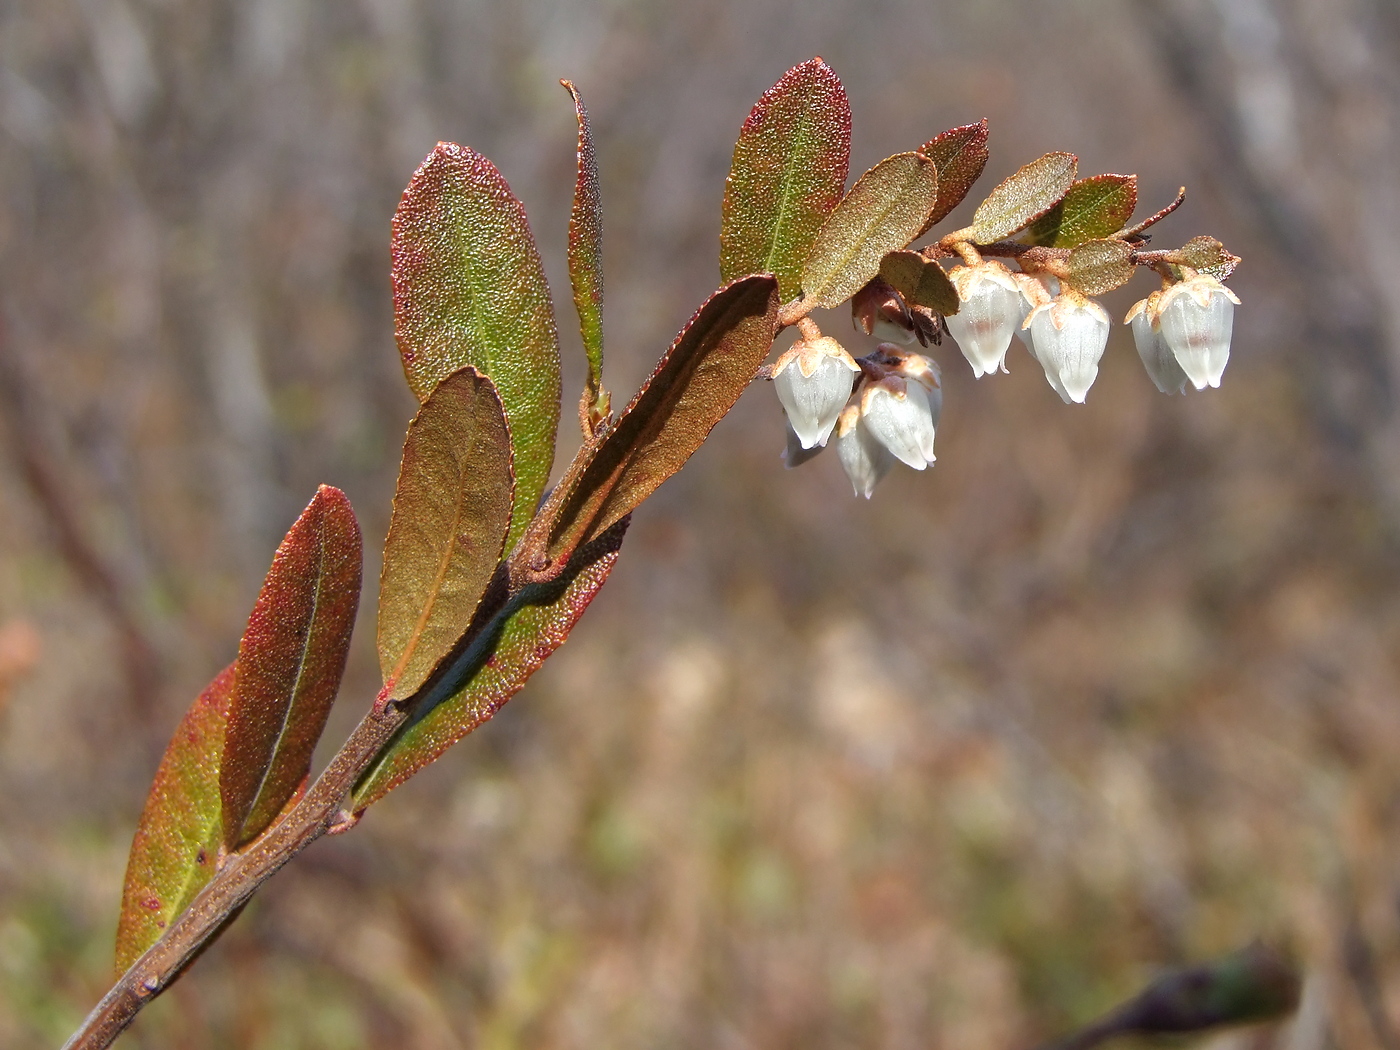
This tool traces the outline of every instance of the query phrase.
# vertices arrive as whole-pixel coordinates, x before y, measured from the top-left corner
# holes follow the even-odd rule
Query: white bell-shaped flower
[[[1011,272],[998,261],[985,261],[972,266],[959,266],[950,271],[949,277],[959,295],[960,303],[958,312],[944,318],[947,327],[978,378],[1004,368],[1004,358],[1021,315],[1022,295]]]
[[[786,445],[781,457],[787,469],[797,468],[823,451],[824,445],[804,447],[792,427],[790,422],[785,422]]]
[[[1218,387],[1229,356],[1234,306],[1239,304],[1239,299],[1215,278],[1202,274],[1181,282],[1162,292],[1159,307],[1160,328],[1162,336],[1183,370],[1196,388]]]
[[[804,449],[825,444],[843,407],[850,396],[859,366],[836,340],[824,336],[808,342],[800,339],[779,357],[773,366],[773,381],[777,395],[786,412],[790,426]]]
[[[841,464],[853,486],[855,494],[869,499],[875,487],[893,466],[895,459],[888,449],[870,434],[862,419],[858,400],[853,399],[840,415],[836,430],[835,446]]]
[[[882,367],[886,374],[892,374],[919,384],[923,389],[928,400],[932,421],[935,429],[939,424],[943,402],[943,394],[941,386],[941,369],[936,361],[928,357],[888,343],[882,343],[866,360]]]
[[[1183,391],[1188,378],[1162,336],[1158,316],[1161,292],[1154,292],[1151,296],[1134,304],[1125,318],[1132,331],[1137,351],[1150,378],[1159,391],[1166,394],[1175,394]]]
[[[1033,310],[1027,319],[1036,352],[1054,387],[1056,378],[1071,402],[1082,403],[1098,372],[1098,363],[1106,346],[1110,324],[1109,316],[1098,303],[1066,293]]]
[[[1072,401],[1059,379],[1058,373],[1045,366],[1036,348],[1032,332],[1025,322],[1031,312],[1037,307],[1048,304],[1054,295],[1059,295],[1059,281],[1053,277],[1035,277],[1025,274],[1016,274],[1015,277],[1022,293],[1021,318],[1015,333],[1031,355],[1041,366],[1049,384],[1066,404]]]
[[[933,450],[935,433],[931,407],[922,384],[894,374],[890,374],[864,387],[859,399],[862,424],[870,434],[902,462],[916,470],[922,470],[935,459]]]

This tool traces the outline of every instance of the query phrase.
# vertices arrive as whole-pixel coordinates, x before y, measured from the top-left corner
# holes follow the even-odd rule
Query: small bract
[[[1161,292],[1154,292],[1149,297],[1134,304],[1125,318],[1132,331],[1137,351],[1152,382],[1163,394],[1182,393],[1188,378],[1162,336],[1158,316]]]
[[[1022,294],[1011,272],[998,261],[984,261],[976,265],[956,267],[948,273],[961,302],[958,312],[945,318],[945,324],[978,378],[1004,368],[1005,355],[1021,316]]]
[[[862,418],[859,404],[853,401],[840,415],[836,429],[836,450],[842,466],[853,486],[855,494],[869,499],[876,485],[892,469],[895,459],[888,449],[870,433]]]
[[[1160,328],[1163,338],[1183,370],[1196,388],[1218,387],[1229,357],[1234,306],[1241,300],[1215,278],[1202,274],[1181,282],[1162,292],[1159,308]]]
[[[852,391],[855,373],[860,371],[854,360],[835,339],[823,336],[810,342],[800,339],[779,357],[773,366],[773,380],[777,395],[786,412],[790,426],[804,449],[824,445]]]
[[[1026,320],[1037,353],[1053,386],[1057,378],[1071,402],[1082,403],[1098,372],[1098,363],[1106,346],[1110,323],[1107,313],[1095,302],[1066,294],[1034,309]]]

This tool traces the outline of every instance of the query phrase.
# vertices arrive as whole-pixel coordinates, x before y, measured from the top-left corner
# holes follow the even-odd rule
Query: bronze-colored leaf
[[[502,556],[511,519],[512,477],[510,436],[500,401],[490,380],[468,366],[439,384],[409,426],[384,556],[378,614],[378,648],[386,695],[399,700],[414,695],[464,634]]]
[[[976,123],[953,128],[940,134],[917,151],[932,160],[937,168],[939,180],[937,205],[917,236],[921,236],[950,213],[964,199],[981,174],[989,157],[987,146],[988,124],[986,118]]]
[[[578,128],[576,185],[569,223],[568,262],[572,291],[588,366],[588,373],[582,411],[588,421],[588,434],[609,411],[609,399],[601,384],[603,349],[602,313],[604,297],[602,262],[602,215],[597,163],[587,111],[580,93],[569,80],[560,80],[574,101]]]
[[[1031,225],[1028,232],[1028,243],[1061,248],[1072,248],[1088,240],[1110,237],[1124,229],[1137,205],[1137,181],[1134,175],[1103,174],[1074,182],[1062,200]]]
[[[116,945],[115,971],[122,973],[159,939],[164,930],[189,904],[215,871],[223,838],[222,829],[219,773],[234,677],[233,663],[214,679],[184,715],[159,765],[133,841],[127,867]]]
[[[1166,261],[1179,265],[1184,265],[1223,281],[1229,277],[1241,260],[1227,251],[1221,242],[1213,237],[1204,235],[1193,238],[1180,248],[1167,254]]]
[[[879,274],[882,279],[897,290],[909,304],[927,307],[943,315],[956,314],[960,302],[956,290],[942,268],[935,262],[926,259],[918,252],[901,250],[887,254],[881,262]]]
[[[349,502],[340,490],[323,485],[279,546],[240,643],[220,773],[224,843],[230,851],[244,845],[268,827],[309,773],[312,755],[337,692],[345,664],[359,598],[361,578],[361,536]]]
[[[793,299],[799,291],[802,266],[819,228],[842,196],[848,171],[850,135],[850,109],[840,78],[818,57],[792,68],[757,101],[740,131],[723,200],[720,257],[721,282],[728,283],[752,273],[770,273],[777,277],[783,299]]]
[[[917,152],[892,155],[863,174],[828,218],[817,235],[802,271],[803,300],[819,307],[832,307],[848,299],[879,272],[880,261],[888,252],[905,247],[921,231],[938,202],[938,171],[933,162]]]
[[[441,142],[414,174],[394,216],[392,250],[395,333],[409,384],[422,403],[440,381],[468,364],[490,377],[506,413],[513,445],[516,487],[509,545],[514,545],[533,515],[551,470],[559,409],[560,379],[558,341],[548,287],[523,207],[491,161],[464,146]]]
[[[548,553],[555,563],[564,562],[576,548],[595,540],[638,505],[686,462],[737,400],[762,364],[774,338],[779,300],[776,278],[755,274],[716,292],[695,314],[595,452],[560,482],[549,538]]]
[[[490,718],[514,694],[566,638],[613,568],[626,526],[625,518],[593,543],[579,551],[563,574],[548,584],[527,586],[511,600],[470,644],[431,692],[445,694],[441,702],[433,695],[425,696],[421,709],[354,789],[352,811],[359,813],[441,755],[447,748]]]
[[[1022,167],[998,185],[976,210],[970,232],[973,242],[985,244],[1004,239],[1035,221],[1062,199],[1074,181],[1077,170],[1077,156],[1062,152],[1051,152]]]
[[[1135,268],[1131,261],[1134,249],[1124,241],[1113,239],[1099,239],[1085,242],[1072,250],[1068,260],[1069,273],[1068,282],[1083,294],[1091,296],[1103,294],[1126,283],[1133,275]]]

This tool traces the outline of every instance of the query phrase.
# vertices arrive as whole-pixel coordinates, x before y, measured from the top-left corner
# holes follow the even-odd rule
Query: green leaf
[[[862,175],[822,226],[806,260],[802,277],[803,297],[819,307],[831,307],[847,300],[877,274],[884,254],[905,247],[921,231],[938,202],[938,173],[934,163],[915,151],[889,157]]]
[[[553,505],[548,552],[554,562],[566,561],[574,550],[592,541],[633,510],[686,462],[737,400],[762,364],[774,339],[779,302],[777,280],[767,275],[748,276],[716,292],[695,314],[593,454],[581,460],[559,486],[559,499]]]
[[[1133,276],[1135,268],[1131,261],[1134,251],[1132,246],[1120,240],[1100,239],[1085,242],[1072,250],[1068,259],[1068,283],[1084,294],[1091,296],[1103,294],[1124,284]]]
[[[115,971],[122,973],[159,939],[164,930],[189,904],[215,871],[223,837],[219,783],[219,770],[234,678],[234,663],[220,672],[185,714],[167,748],[156,773],[132,845],[126,873],[116,945]]]
[[[341,682],[358,604],[361,579],[361,537],[349,502],[340,490],[323,485],[279,545],[240,644],[220,773],[224,845],[233,851],[265,830],[306,779],[314,750]]]
[[[609,399],[601,384],[603,345],[602,313],[604,297],[602,262],[602,217],[597,162],[586,108],[579,92],[569,80],[560,80],[574,101],[578,128],[576,185],[569,223],[568,264],[573,296],[588,364],[588,374],[581,412],[586,423],[588,435],[609,410]]]
[[[400,700],[414,695],[464,635],[502,556],[511,517],[512,479],[510,436],[501,405],[490,380],[468,366],[441,382],[409,426],[384,556],[378,614],[378,648],[386,695]]]
[[[835,73],[818,57],[792,68],[758,100],[740,131],[723,200],[720,259],[721,282],[725,284],[752,273],[771,273],[777,277],[783,299],[793,299],[798,293],[803,262],[822,223],[841,199],[849,167],[850,111],[845,91]]]
[[[944,271],[937,263],[927,260],[918,252],[902,250],[886,254],[880,265],[879,276],[898,291],[908,304],[927,307],[945,315],[957,313],[960,302],[957,292]]]
[[[508,420],[514,453],[515,501],[508,547],[514,545],[533,515],[550,473],[559,411],[560,375],[558,343],[549,292],[524,209],[490,161],[466,147],[441,142],[413,175],[394,217],[392,251],[395,333],[409,384],[422,403],[441,380],[469,364],[492,379]]]
[[[988,124],[985,118],[977,123],[953,128],[940,134],[920,148],[918,152],[929,158],[937,167],[939,180],[937,205],[917,237],[921,236],[950,213],[964,199],[982,172],[989,156],[987,146]]]
[[[1024,166],[997,186],[976,210],[971,228],[971,239],[977,243],[986,244],[1001,240],[1030,224],[1054,207],[1065,195],[1074,181],[1077,170],[1077,157],[1069,153],[1051,152]]]
[[[1033,223],[1029,230],[1028,243],[1061,248],[1072,248],[1088,240],[1108,237],[1124,229],[1137,205],[1136,175],[1103,174],[1074,182],[1061,201]]]
[[[356,815],[441,755],[449,747],[492,716],[563,642],[610,574],[626,528],[624,520],[577,554],[563,574],[549,583],[524,587],[477,635],[432,691],[444,693],[444,699],[427,696],[421,709],[358,784],[351,798]]]
[[[1166,258],[1168,262],[1178,265],[1184,265],[1223,281],[1229,277],[1241,260],[1227,251],[1221,242],[1210,236],[1203,235],[1193,238],[1180,248],[1167,254]]]

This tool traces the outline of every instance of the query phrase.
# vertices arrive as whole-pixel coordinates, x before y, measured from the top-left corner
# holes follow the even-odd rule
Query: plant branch
[[[341,808],[361,774],[370,766],[409,717],[410,707],[394,703],[374,705],[300,802],[245,850],[232,856],[162,936],[118,980],[65,1045],[64,1050],[105,1050],[131,1022],[140,1010],[164,990],[242,908],[262,884],[303,849],[327,833],[347,826]]]

